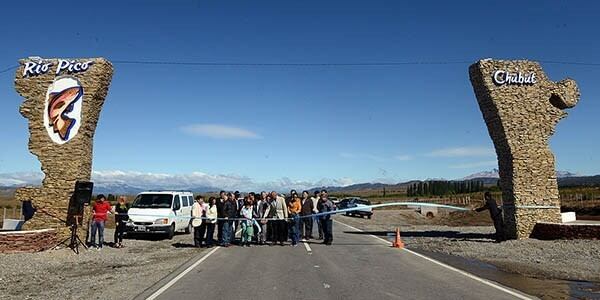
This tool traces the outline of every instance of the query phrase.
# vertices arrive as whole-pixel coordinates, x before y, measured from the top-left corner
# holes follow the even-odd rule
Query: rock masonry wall
[[[24,231],[0,232],[0,253],[12,253],[33,252],[37,252],[47,250],[54,246],[59,242],[56,230],[52,229],[41,229],[43,230]]]
[[[558,82],[550,81],[538,63],[524,60],[499,60],[485,59],[477,62],[469,67],[470,79],[488,130],[494,144],[499,163],[500,183],[503,194],[504,221],[507,238],[526,238],[530,236],[534,227],[537,222],[561,222],[559,194],[555,169],[555,159],[547,141],[553,133],[558,122],[568,114],[563,109],[574,107],[577,103],[580,95],[576,82],[569,78]]]
[[[16,200],[24,200],[31,199],[38,211],[33,218],[24,224],[24,230],[48,228],[52,227],[61,228],[61,236],[67,231],[63,223],[50,215],[66,220],[67,214],[67,206],[77,180],[89,181],[91,176],[92,162],[93,138],[100,114],[112,77],[113,69],[111,63],[103,58],[67,60],[71,62],[92,62],[85,71],[71,72],[66,69],[60,74],[56,74],[56,69],[59,64],[59,59],[43,59],[43,63],[51,63],[50,70],[44,73],[35,75],[24,75],[24,68],[32,59],[20,59],[21,66],[16,70],[15,87],[18,93],[25,98],[20,108],[20,112],[28,121],[30,137],[29,142],[29,149],[40,161],[42,170],[45,175],[41,188],[35,187],[29,187],[18,189],[15,194]],[[45,103],[49,87],[58,76],[69,76],[75,78],[80,82],[83,89],[83,99],[81,105],[81,117],[78,132],[68,141],[63,144],[58,144],[51,139],[44,125]]]

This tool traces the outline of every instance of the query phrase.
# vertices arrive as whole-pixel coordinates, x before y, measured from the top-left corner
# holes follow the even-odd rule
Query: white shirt
[[[317,209],[318,205],[319,198],[315,197],[311,197],[311,199],[313,202],[313,213],[319,213],[318,208]]]

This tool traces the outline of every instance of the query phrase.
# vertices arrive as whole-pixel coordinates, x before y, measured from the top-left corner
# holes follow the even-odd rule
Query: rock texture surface
[[[568,224],[550,223],[540,222],[535,225],[532,233],[532,237],[542,240],[571,239],[600,239],[600,224]]]
[[[86,71],[72,72],[65,70],[61,74],[56,74],[56,69],[59,64],[59,59],[20,59],[21,66],[16,71],[15,87],[18,93],[25,98],[20,108],[20,112],[28,121],[30,135],[29,144],[29,151],[39,159],[45,177],[41,188],[33,187],[22,188],[17,190],[15,196],[19,200],[31,199],[38,211],[32,219],[25,223],[24,229],[38,229],[54,227],[62,227],[61,234],[68,232],[61,221],[56,218],[66,219],[68,202],[71,197],[76,180],[89,181],[91,175],[93,138],[103,104],[111,81],[113,70],[111,63],[103,58],[67,60],[73,62],[93,62]],[[80,126],[77,134],[64,144],[58,144],[52,141],[44,125],[45,103],[49,87],[58,76],[71,76],[78,80],[83,88],[84,93],[81,105],[81,120],[77,120]],[[48,72],[37,75],[24,75],[25,65],[33,60],[52,64]],[[42,209],[49,214],[42,213]]]
[[[470,66],[469,70],[471,82],[487,127],[494,144],[499,163],[500,185],[503,192],[504,220],[507,238],[526,238],[530,236],[534,227],[537,222],[561,222],[560,204],[555,167],[555,158],[548,144],[548,139],[553,133],[558,122],[567,115],[564,109],[574,107],[579,99],[579,91],[575,81],[568,79],[557,82],[550,81],[538,63],[524,60],[509,61],[485,59]],[[534,73],[535,78],[534,82],[524,83],[515,82],[503,83],[502,73],[498,76],[499,80],[494,80],[497,70],[515,74],[521,73],[524,79]]]
[[[0,232],[0,253],[10,253],[33,252],[37,252],[49,249],[58,243],[57,232],[52,229],[42,229],[44,230],[22,231]]]

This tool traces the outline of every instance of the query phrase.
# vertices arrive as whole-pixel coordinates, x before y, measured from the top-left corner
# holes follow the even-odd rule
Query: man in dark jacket
[[[331,245],[333,238],[332,227],[333,221],[331,218],[331,214],[326,214],[321,216],[321,221],[324,237],[324,245]],[[334,205],[332,201],[328,199],[328,194],[326,190],[321,190],[321,197],[320,201],[318,205],[319,213],[325,213],[330,212],[334,210]]]
[[[235,220],[232,224],[231,235],[232,233],[231,239],[231,243],[235,243],[235,234],[237,230],[240,226],[240,222],[239,218],[241,217],[241,209],[243,208],[244,204],[244,200],[239,191],[235,191],[232,195],[230,194],[231,197],[233,197],[234,206],[236,211],[234,218],[238,219],[239,220]]]
[[[232,198],[233,197],[229,197],[223,204],[223,214],[226,219],[223,224],[223,228],[222,237],[223,240],[222,245],[225,247],[229,247],[231,243],[231,238],[233,234],[233,220],[237,215],[236,204]]]
[[[485,192],[484,197],[485,201],[484,205],[478,208],[474,208],[473,211],[480,212],[485,210],[489,210],[491,219],[493,220],[494,226],[496,231],[494,236],[496,241],[499,242],[504,240],[504,234],[502,214],[502,210],[498,206],[496,202],[492,197],[490,192]]]
[[[226,199],[226,192],[224,191],[220,191],[219,196],[220,194],[219,200],[218,198],[216,202],[217,210],[217,214],[218,218],[217,223],[217,235],[218,243],[221,244],[223,243],[223,226],[225,221],[221,218],[225,217],[223,210],[223,206]]]
[[[313,213],[314,208],[313,201],[310,199],[308,191],[302,191],[301,210],[300,214],[301,218],[301,235],[304,240],[308,240],[313,238],[312,235],[313,221],[312,217],[310,217]]]

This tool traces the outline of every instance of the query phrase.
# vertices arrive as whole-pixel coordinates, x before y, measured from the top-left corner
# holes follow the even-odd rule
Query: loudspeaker
[[[93,182],[83,181],[77,181],[75,185],[74,195],[75,201],[77,204],[82,205],[91,203],[93,187]]]
[[[81,181],[77,181],[75,185],[74,191],[69,201],[66,224],[67,226],[76,225],[81,225],[84,211],[84,205],[90,203],[92,196],[93,186],[93,182]]]

